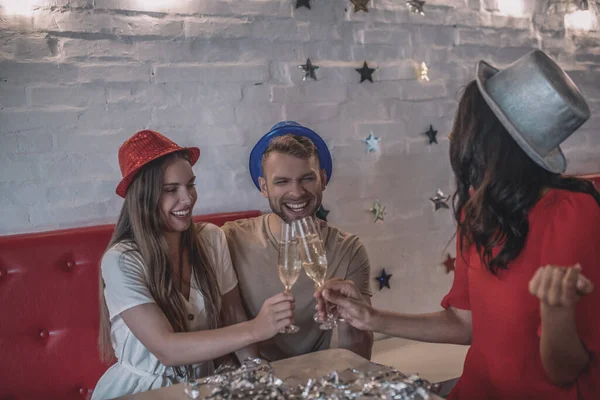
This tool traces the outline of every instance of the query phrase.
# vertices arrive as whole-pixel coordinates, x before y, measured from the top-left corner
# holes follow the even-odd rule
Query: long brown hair
[[[114,231],[106,251],[118,243],[127,242],[132,244],[132,251],[140,253],[145,266],[147,285],[152,296],[169,321],[175,332],[185,332],[189,330],[186,307],[183,298],[179,293],[181,283],[174,271],[167,242],[163,235],[163,222],[160,217],[159,201],[163,188],[163,177],[165,168],[178,157],[187,159],[187,152],[177,152],[159,158],[149,163],[141,169],[132,182],[128,190]],[[188,229],[181,234],[180,259],[184,251],[188,251],[188,255],[195,280],[192,284],[199,288],[205,300],[206,314],[210,329],[219,328],[221,304],[220,292],[215,269],[206,254],[206,250],[197,233],[197,227],[192,223]],[[100,271],[99,287],[100,305],[100,314],[99,349],[102,360],[108,363],[114,361],[115,356],[110,337],[110,319],[104,295],[104,282]],[[176,367],[176,373],[183,375],[182,368]],[[185,366],[186,372],[190,372],[191,366]]]
[[[525,245],[529,229],[528,212],[540,199],[543,189],[553,188],[589,194],[600,204],[600,194],[589,181],[550,172],[538,165],[518,146],[487,104],[473,80],[464,88],[452,129],[450,145],[450,162],[456,178],[456,191],[453,197],[454,216],[459,228],[460,239],[466,246],[475,245],[486,268],[495,273],[500,269],[506,269],[511,261],[518,257]],[[499,247],[499,252],[492,254],[495,247]]]

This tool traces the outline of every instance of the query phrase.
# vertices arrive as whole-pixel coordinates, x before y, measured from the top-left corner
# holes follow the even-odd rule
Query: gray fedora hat
[[[567,164],[563,153],[559,146],[585,122],[590,118],[590,110],[579,90],[563,70],[541,50],[533,50],[501,71],[484,61],[480,61],[477,66],[476,79],[479,89],[487,103],[509,133],[530,158],[547,170],[556,173],[565,172]]]

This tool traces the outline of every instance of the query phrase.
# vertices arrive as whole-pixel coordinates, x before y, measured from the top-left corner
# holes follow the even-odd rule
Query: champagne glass
[[[283,222],[281,226],[281,236],[279,244],[278,270],[280,279],[285,288],[285,292],[289,293],[297,280],[301,269],[301,261],[299,257],[298,244],[294,225],[289,223]],[[301,329],[297,326],[292,324],[281,330],[280,333],[291,334],[298,332]]]
[[[184,391],[188,398],[191,399],[196,399],[200,397],[201,388],[201,384],[195,379],[187,379],[185,382]]]
[[[302,266],[308,277],[314,281],[316,289],[321,290],[324,284],[328,265],[326,253],[323,242],[317,229],[313,217],[305,217],[294,222],[297,230],[298,240],[301,248],[299,252],[302,260]],[[323,330],[328,330],[332,329],[337,325],[337,321],[332,313],[331,306],[327,303],[327,320],[318,327]],[[318,314],[315,314],[315,320],[318,321]]]

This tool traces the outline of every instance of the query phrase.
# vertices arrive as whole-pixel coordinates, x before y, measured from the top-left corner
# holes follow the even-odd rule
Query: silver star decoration
[[[369,211],[373,214],[374,218],[373,224],[374,223],[375,223],[379,220],[384,221],[385,207],[386,206],[382,206],[378,199],[373,204],[372,208]]]
[[[442,191],[438,189],[438,190],[435,196],[429,199],[434,203],[435,207],[435,211],[440,210],[438,209],[444,208],[449,209],[449,207],[447,203],[450,197],[451,196],[445,196],[443,192]]]
[[[308,57],[306,63],[302,65],[298,65],[298,68],[304,70],[304,74],[303,81],[309,80],[307,79],[317,80],[316,76],[315,71],[319,69],[319,67],[312,64],[311,60]]]
[[[379,151],[379,144],[381,141],[381,139],[377,137],[371,132],[369,136],[364,140],[367,146],[367,152],[372,152]]]
[[[412,0],[405,2],[408,7],[410,12],[424,16],[425,14],[423,10],[423,8],[426,2],[422,0]]]

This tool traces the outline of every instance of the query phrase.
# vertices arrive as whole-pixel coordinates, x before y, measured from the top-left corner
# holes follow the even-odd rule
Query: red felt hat
[[[134,177],[144,165],[158,158],[171,153],[179,151],[186,151],[189,155],[189,161],[192,166],[197,162],[201,150],[197,147],[181,147],[166,137],[157,132],[150,130],[142,130],[134,135],[121,145],[118,154],[118,159],[123,178],[116,188],[116,193],[121,197],[125,198],[127,190]]]

